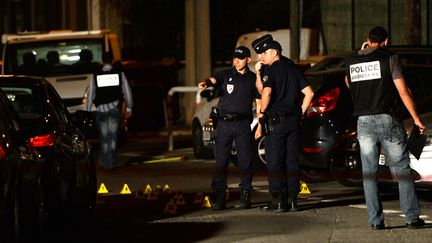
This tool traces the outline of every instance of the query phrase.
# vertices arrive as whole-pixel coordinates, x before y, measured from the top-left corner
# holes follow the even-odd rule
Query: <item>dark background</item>
[[[161,0],[153,1],[130,0],[124,12],[124,31],[128,36],[124,41],[124,52],[126,59],[150,60],[166,57],[172,57],[178,60],[184,60],[184,26],[185,18],[184,1]],[[232,52],[235,46],[238,37],[242,34],[262,30],[273,30],[289,27],[290,2],[286,0],[274,0],[270,1],[262,0],[212,0],[210,3],[212,62],[230,60]],[[319,0],[304,1],[302,27],[319,27]]]

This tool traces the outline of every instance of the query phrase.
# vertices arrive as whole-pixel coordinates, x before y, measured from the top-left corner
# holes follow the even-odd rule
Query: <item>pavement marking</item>
[[[180,157],[164,158],[151,160],[143,161],[142,164],[158,163],[169,162],[176,162],[184,159],[184,157],[182,156],[178,156]]]

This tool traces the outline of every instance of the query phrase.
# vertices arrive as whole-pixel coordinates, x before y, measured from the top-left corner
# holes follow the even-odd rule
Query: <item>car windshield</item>
[[[30,75],[53,76],[61,74],[76,74],[91,73],[97,71],[101,64],[102,56],[102,41],[99,39],[76,39],[72,40],[64,40],[37,42],[14,44],[10,44],[7,49],[7,54],[8,60],[4,60],[5,68],[5,74],[25,74]]]

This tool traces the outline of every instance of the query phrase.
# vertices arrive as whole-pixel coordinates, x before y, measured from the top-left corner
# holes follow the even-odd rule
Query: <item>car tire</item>
[[[199,159],[210,159],[214,158],[212,149],[209,148],[205,146],[202,140],[202,126],[197,121],[193,121],[193,131],[192,129],[193,136],[193,146],[194,156]]]
[[[257,128],[257,126],[256,125],[252,131],[252,153],[253,155],[252,160],[254,168],[259,170],[262,169],[266,169],[267,167],[267,162],[265,159],[265,149],[264,144],[265,140],[265,136],[260,137],[259,139],[255,140],[254,136]]]

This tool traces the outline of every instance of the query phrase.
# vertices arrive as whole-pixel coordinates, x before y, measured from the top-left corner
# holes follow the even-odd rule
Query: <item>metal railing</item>
[[[167,102],[168,103],[164,104],[165,110],[165,119],[167,128],[168,136],[168,151],[173,151],[173,135],[174,137],[173,130],[173,102],[172,98],[175,93],[191,93],[196,92],[196,101],[198,102],[200,97],[199,94],[200,89],[196,86],[176,86],[171,88],[168,92],[167,98]]]

